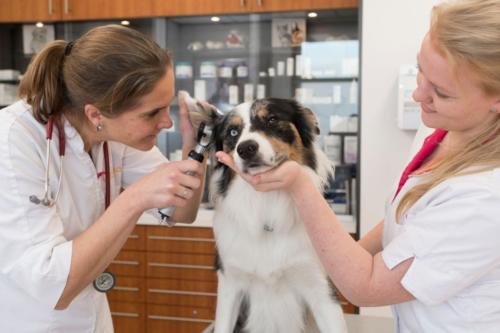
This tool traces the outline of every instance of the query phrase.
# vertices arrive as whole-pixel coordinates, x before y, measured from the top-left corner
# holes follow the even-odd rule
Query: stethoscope
[[[57,201],[60,192],[63,172],[63,161],[65,154],[65,136],[63,127],[58,118],[49,117],[46,126],[46,145],[45,168],[44,195],[41,199],[34,194],[29,196],[29,200],[33,203],[38,205],[39,204],[49,207],[53,206]],[[59,156],[60,160],[59,177],[55,196],[53,199],[50,190],[50,180],[49,176],[50,166],[51,144],[54,125],[55,124],[58,130],[59,144]],[[103,145],[103,149],[105,165],[105,209],[107,209],[110,203],[110,176],[109,153],[107,141],[105,141]]]
[[[39,204],[49,207],[53,206],[57,201],[61,188],[63,169],[63,161],[65,154],[65,135],[64,130],[59,118],[49,117],[46,126],[46,146],[45,169],[45,176],[44,193],[41,199],[35,195],[30,195],[29,200],[33,203],[38,205]],[[49,173],[50,167],[51,145],[54,123],[57,128],[59,140],[59,158],[60,162],[59,173],[59,178],[55,197],[52,197],[50,190],[50,185]],[[96,290],[102,292],[106,292],[112,289],[115,284],[115,279],[114,274],[108,271],[104,271],[93,281],[93,285]],[[109,208],[110,200],[110,170],[109,153],[107,141],[105,141],[103,145],[103,149],[105,165],[105,209]]]

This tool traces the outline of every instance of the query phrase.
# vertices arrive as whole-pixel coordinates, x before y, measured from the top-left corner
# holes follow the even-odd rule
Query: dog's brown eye
[[[278,121],[277,117],[273,116],[271,116],[267,118],[267,124],[270,125],[275,125]]]

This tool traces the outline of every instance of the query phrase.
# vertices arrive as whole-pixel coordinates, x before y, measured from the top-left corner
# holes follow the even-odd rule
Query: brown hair
[[[44,124],[50,115],[58,115],[67,109],[82,118],[85,104],[94,104],[106,117],[114,117],[137,105],[139,98],[151,92],[158,81],[164,76],[167,66],[171,66],[171,60],[168,52],[162,49],[154,42],[135,30],[118,25],[107,25],[92,29],[71,44],[61,40],[52,41],[32,60],[20,84],[19,96],[32,106],[34,117]]]
[[[480,87],[486,95],[493,96],[500,94],[500,4],[498,0],[462,0],[443,3],[433,8],[431,21],[430,34],[431,40],[438,49],[451,62],[457,76],[460,66],[468,66],[473,72]],[[400,201],[396,211],[396,215],[399,221],[404,213],[429,190],[448,179],[453,177],[482,172],[500,167],[500,116],[497,114],[496,120],[483,126],[481,133],[464,144],[450,152],[438,162],[422,182],[407,192]]]

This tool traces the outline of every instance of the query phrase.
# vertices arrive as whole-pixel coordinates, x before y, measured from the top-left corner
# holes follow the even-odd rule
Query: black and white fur
[[[215,204],[214,229],[219,258],[218,281],[218,293],[214,333],[308,333],[315,332],[328,333],[347,332],[342,310],[337,300],[333,298],[327,277],[309,239],[304,226],[289,195],[285,191],[259,192],[225,165],[218,163],[213,173],[210,186],[211,196]],[[320,190],[332,174],[332,164],[314,142],[319,132],[315,115],[308,109],[291,100],[269,98],[239,105],[223,116],[218,116],[213,107],[205,103],[195,102],[190,105],[190,116],[195,126],[201,120],[214,123],[215,150],[223,150],[233,157],[238,167],[245,172],[255,174],[273,168],[285,160],[291,159],[300,163]]]

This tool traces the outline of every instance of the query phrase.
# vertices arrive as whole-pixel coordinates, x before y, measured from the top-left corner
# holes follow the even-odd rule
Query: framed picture
[[[305,19],[299,18],[295,19],[272,19],[272,47],[293,47],[300,46],[302,42],[306,41],[306,23]]]
[[[35,25],[28,25],[24,24],[23,27],[23,53],[27,55],[36,54],[42,50],[45,45],[55,39],[54,25],[43,25],[42,27],[38,27]]]

